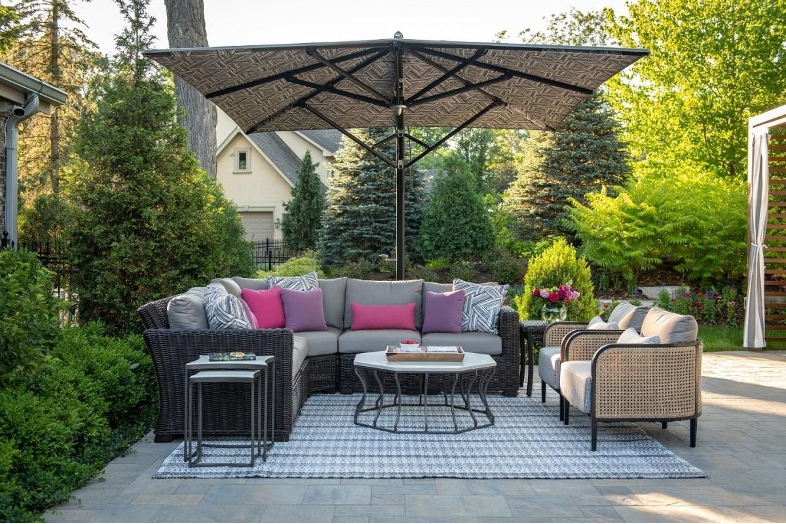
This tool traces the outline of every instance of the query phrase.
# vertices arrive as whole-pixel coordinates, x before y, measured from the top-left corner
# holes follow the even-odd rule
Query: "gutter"
[[[37,92],[29,97],[24,107],[18,106],[11,106],[10,112],[5,123],[5,202],[4,225],[10,246],[15,247],[18,242],[18,228],[17,224],[18,206],[18,124],[37,113],[39,109],[39,96]]]

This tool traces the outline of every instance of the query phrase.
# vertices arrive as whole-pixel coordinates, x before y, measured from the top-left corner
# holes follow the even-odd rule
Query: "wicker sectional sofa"
[[[517,396],[519,379],[519,335],[518,314],[511,308],[504,306],[499,315],[498,334],[472,332],[462,333],[420,333],[423,321],[422,303],[426,291],[441,292],[452,291],[452,285],[413,280],[393,282],[338,278],[319,280],[328,331],[298,333],[283,329],[223,330],[171,328],[167,309],[174,296],[146,304],[138,309],[146,329],[143,336],[154,362],[159,386],[160,406],[155,431],[156,441],[166,441],[183,434],[185,378],[185,364],[207,353],[225,350],[248,351],[276,357],[276,439],[287,440],[300,410],[308,395],[317,392],[335,392],[350,393],[359,389],[360,385],[352,367],[356,353],[384,350],[386,346],[408,338],[419,339],[423,345],[462,345],[467,351],[489,354],[497,361],[497,369],[489,389],[510,396]],[[214,434],[230,433],[249,426],[247,398],[235,385],[221,384],[205,389],[205,431]],[[352,330],[352,302],[371,305],[416,303],[415,330]],[[222,284],[230,294],[238,294],[241,288],[267,289],[267,280],[234,277],[213,280]]]

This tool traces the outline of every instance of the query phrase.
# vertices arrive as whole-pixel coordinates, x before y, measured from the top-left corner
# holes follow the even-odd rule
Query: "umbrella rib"
[[[278,80],[284,79],[288,76],[309,72],[326,67],[326,65],[321,63],[317,63],[298,68],[240,84],[208,93],[204,96],[209,99],[265,84]],[[334,59],[334,62],[339,63],[362,57],[372,53],[378,52],[378,48],[370,48],[353,53]]]
[[[587,95],[593,94],[594,91],[590,89],[527,73],[500,66],[484,63],[486,62],[477,61],[472,64],[473,66],[521,78],[540,83],[576,92]],[[452,54],[421,47],[421,52],[449,60],[454,61],[462,61],[464,58]]]
[[[407,104],[410,104],[437,86],[441,84],[453,76],[457,76],[458,72],[475,62],[486,53],[486,49],[479,49],[471,57],[464,59],[458,64],[450,70],[445,69],[444,74],[437,79],[433,81],[413,95],[407,100]]]
[[[442,92],[431,96],[408,102],[408,107],[413,107],[418,105],[425,104],[438,100],[466,92],[480,89],[486,86],[498,83],[511,79],[512,75],[502,74],[500,76],[487,80],[451,90]],[[502,103],[506,105],[503,101]]]
[[[341,96],[358,100],[364,102],[383,107],[389,107],[389,104],[382,102],[377,99],[343,90],[327,85],[319,84],[299,79],[293,76],[285,78],[286,81],[295,84],[332,93]]]
[[[428,57],[413,49],[408,49],[408,52],[422,61],[444,72],[448,72],[448,68],[442,65]],[[504,101],[496,96],[482,89],[478,89],[478,91],[489,98],[491,100],[501,103]],[[455,73],[455,78],[466,86],[471,85],[472,82]]]
[[[342,127],[339,124],[317,110],[304,102],[298,106],[305,109],[329,125],[343,134],[356,143],[361,147],[370,153],[383,161],[391,167],[396,168],[396,164],[385,156],[378,152],[371,146],[370,146]]]
[[[278,118],[283,114],[300,105],[306,102],[315,96],[324,91],[323,86],[314,90],[308,94],[293,102],[286,105],[252,126],[245,133],[250,134],[260,127]],[[349,70],[352,72],[356,72],[376,61],[389,53],[389,50],[383,50],[368,58]],[[326,86],[335,86],[344,76],[337,76],[327,83]]]
[[[329,60],[321,55],[315,49],[307,49],[306,53],[310,56],[341,75],[361,88],[372,94],[380,100],[384,102],[388,105],[392,104],[392,100],[364,82],[357,78],[351,73],[341,68],[333,61]]]

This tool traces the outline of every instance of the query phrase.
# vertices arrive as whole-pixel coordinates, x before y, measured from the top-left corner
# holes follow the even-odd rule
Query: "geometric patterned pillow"
[[[503,301],[509,285],[484,285],[467,282],[460,279],[454,279],[453,284],[454,291],[461,290],[466,294],[462,314],[462,332],[477,331],[498,334],[498,320]]]
[[[267,278],[269,290],[277,286],[283,289],[289,289],[299,291],[311,291],[319,288],[318,277],[317,272],[312,272],[302,276],[288,277],[280,277],[268,276]]]
[[[228,294],[225,289],[214,286],[208,286],[205,290],[204,298],[205,306],[205,310],[208,322],[209,328],[213,330],[230,329],[253,329],[254,325],[247,315],[239,299],[233,295]]]

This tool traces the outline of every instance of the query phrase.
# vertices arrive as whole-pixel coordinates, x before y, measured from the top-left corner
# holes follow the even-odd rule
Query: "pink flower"
[[[533,298],[534,297],[536,297],[540,296],[540,291],[538,289],[534,289],[532,293]]]
[[[573,300],[577,299],[580,295],[580,292],[576,291],[577,290],[572,290],[570,293],[570,299]]]
[[[545,289],[541,289],[540,292],[540,296],[545,299],[549,299],[550,297],[549,291]]]

